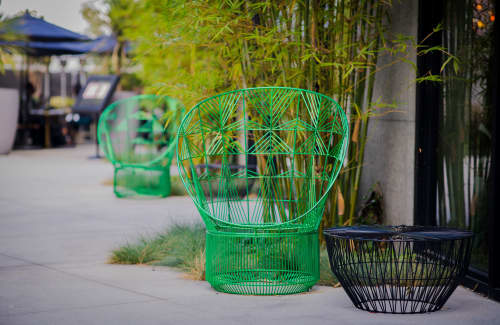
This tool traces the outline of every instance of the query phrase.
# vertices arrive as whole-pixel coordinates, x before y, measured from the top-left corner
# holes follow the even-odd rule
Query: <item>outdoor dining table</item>
[[[44,148],[51,148],[51,130],[52,120],[59,120],[65,122],[64,118],[67,114],[71,113],[71,108],[57,108],[47,109],[43,108],[37,109],[31,109],[29,114],[36,116],[40,116],[44,118]]]

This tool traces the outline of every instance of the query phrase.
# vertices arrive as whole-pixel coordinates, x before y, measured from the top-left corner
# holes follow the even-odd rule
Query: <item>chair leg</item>
[[[113,189],[115,196],[119,197],[117,198],[121,198],[125,197],[117,190],[117,178],[119,168],[114,167],[113,185]]]

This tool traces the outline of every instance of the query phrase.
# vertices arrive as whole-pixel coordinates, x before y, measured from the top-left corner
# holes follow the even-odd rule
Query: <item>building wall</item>
[[[365,162],[361,182],[361,197],[367,194],[373,184],[379,182],[384,197],[385,219],[384,223],[397,225],[404,224],[413,224],[414,178],[415,115],[415,102],[416,90],[415,83],[416,73],[408,63],[399,63],[391,67],[383,70],[377,74],[374,92],[374,100],[380,97],[383,103],[396,103],[398,112],[393,112],[371,119],[368,131],[368,137],[365,154]],[[411,36],[417,39],[418,11],[418,1],[410,0],[393,1],[392,16],[390,31],[391,35],[402,34]],[[378,66],[382,66],[394,61],[394,57],[384,56],[379,58]],[[411,51],[410,60],[416,63],[415,51]]]

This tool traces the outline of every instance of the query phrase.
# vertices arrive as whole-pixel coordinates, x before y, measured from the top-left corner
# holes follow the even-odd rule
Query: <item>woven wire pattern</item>
[[[114,192],[119,197],[138,195],[169,196],[171,187],[170,182],[170,167],[175,151],[177,126],[172,122],[165,128],[164,123],[168,120],[180,119],[183,112],[183,105],[178,101],[167,96],[141,95],[117,101],[107,107],[101,115],[98,124],[98,139],[100,147],[106,156],[112,163],[115,168],[113,183]]]
[[[132,166],[134,167],[117,165],[114,170],[114,189],[117,196],[122,197],[126,197],[138,195],[153,196],[158,196],[165,197],[169,195],[171,190],[170,174],[169,169],[162,165],[156,166],[147,166],[143,167],[139,166]],[[165,165],[170,166],[170,161],[167,161]]]
[[[267,234],[263,233],[255,234],[244,233],[238,234],[217,231],[215,232],[207,231],[206,277],[214,288],[219,291],[225,292],[260,295],[274,295],[291,294],[306,291],[314,285],[319,279],[319,245],[317,232],[301,233]]]
[[[308,290],[317,280],[318,249],[312,252],[296,243],[307,244],[306,235],[317,231],[323,213],[326,196],[341,169],[347,147],[348,125],[345,113],[335,101],[324,95],[303,89],[276,87],[264,87],[238,90],[214,96],[199,103],[187,113],[179,128],[177,161],[181,178],[207,226],[207,279],[215,289],[227,292],[247,294],[283,294]],[[233,240],[247,239],[238,251],[239,257],[230,259],[225,248]],[[299,270],[306,270],[307,276],[299,277],[291,262],[276,263],[277,256],[303,261]],[[250,261],[249,251],[258,252],[259,260],[258,265]],[[266,238],[269,248],[255,238]],[[219,261],[218,268],[211,259]],[[299,236],[292,240],[287,236]],[[224,263],[224,268],[220,268],[220,263]],[[300,258],[295,254],[304,254]]]
[[[339,280],[348,296],[356,307],[363,310],[374,312],[403,314],[432,312],[441,309],[465,275],[470,259],[473,236],[471,232],[447,228],[408,226],[396,226],[380,227],[359,226],[332,228],[324,231],[332,271]]]

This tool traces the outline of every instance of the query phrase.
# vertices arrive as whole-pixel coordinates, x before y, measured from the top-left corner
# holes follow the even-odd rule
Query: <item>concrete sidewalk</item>
[[[217,293],[205,282],[186,280],[183,274],[171,269],[146,266],[126,266],[106,264],[110,251],[127,241],[134,241],[139,235],[159,232],[173,222],[192,222],[200,220],[190,199],[183,197],[171,197],[164,199],[116,199],[110,185],[105,185],[112,177],[112,166],[103,160],[90,160],[86,158],[93,154],[94,146],[81,146],[77,148],[34,151],[16,151],[7,156],[0,156],[0,324],[213,324],[230,323],[253,324],[324,324],[333,323],[356,324],[370,323],[379,324],[500,324],[500,305],[462,288],[458,288],[441,312],[421,315],[387,315],[362,312],[354,308],[342,289],[316,286],[310,293],[278,297],[239,296]]]

